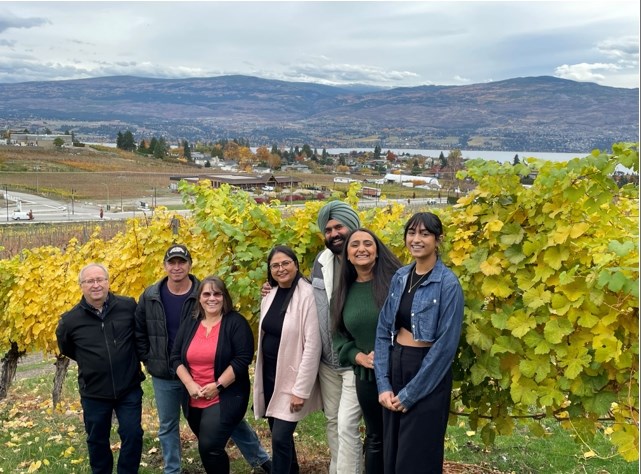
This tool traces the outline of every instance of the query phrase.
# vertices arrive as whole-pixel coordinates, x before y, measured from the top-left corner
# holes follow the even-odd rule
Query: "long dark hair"
[[[380,309],[383,305],[387,297],[392,276],[403,265],[392,252],[371,230],[364,228],[357,228],[347,236],[341,255],[341,267],[338,286],[332,295],[331,310],[333,331],[346,333],[342,312],[350,288],[358,276],[354,265],[347,258],[347,253],[350,240],[355,232],[365,232],[371,236],[376,246],[377,256],[372,271],[373,278],[372,283],[373,296],[376,306]]]
[[[233,310],[234,308],[231,296],[223,280],[217,276],[213,275],[207,277],[200,282],[198,293],[198,300],[193,312],[192,315],[194,319],[203,319],[205,315],[200,300],[202,293],[207,285],[211,285],[223,294],[223,300],[221,314],[223,316]]]

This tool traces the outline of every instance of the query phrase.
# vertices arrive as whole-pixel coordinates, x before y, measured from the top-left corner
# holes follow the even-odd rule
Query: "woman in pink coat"
[[[272,474],[298,474],[299,470],[293,436],[297,423],[309,413],[322,408],[318,379],[318,371],[321,353],[321,342],[318,326],[316,307],[311,284],[300,273],[297,257],[288,246],[276,246],[268,256],[268,279],[272,289],[262,301],[253,397],[255,418],[267,417],[272,436]]]

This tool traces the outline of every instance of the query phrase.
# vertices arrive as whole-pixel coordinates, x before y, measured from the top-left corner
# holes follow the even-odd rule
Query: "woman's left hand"
[[[216,385],[215,383],[210,383],[201,388],[201,389],[199,393],[199,396],[204,399],[209,400],[213,399],[217,394],[217,390]]]
[[[405,413],[407,412],[407,410],[400,401],[398,397],[399,396],[394,396],[391,401],[392,409],[394,411]]]
[[[292,395],[290,403],[290,412],[293,413],[301,411],[304,405],[305,401],[305,399],[300,398],[294,395]]]
[[[368,354],[366,354],[362,352],[360,352],[356,355],[355,359],[356,363],[364,367],[369,369],[373,369],[374,367],[373,362],[374,364],[374,351],[372,351]]]

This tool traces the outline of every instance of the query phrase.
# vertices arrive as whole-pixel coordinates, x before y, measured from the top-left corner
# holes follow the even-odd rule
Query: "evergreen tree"
[[[117,135],[116,143],[116,147],[119,149],[123,149],[123,139],[124,139],[123,135],[121,131],[119,131]]]
[[[515,154],[513,161],[513,165],[515,166],[519,164],[520,164],[520,162],[518,154]]]
[[[447,166],[447,160],[442,151],[441,152],[439,156],[440,166],[442,168],[448,167]]]
[[[156,146],[158,142],[158,140],[155,136],[150,140],[150,144],[147,150],[147,154],[153,154]]]
[[[127,130],[122,137],[122,149],[123,149],[127,151],[135,151],[136,147],[134,137],[131,131]]]
[[[166,141],[164,137],[160,137],[157,142],[155,148],[154,146],[153,154],[154,158],[159,159],[164,159],[167,153],[167,149],[168,149]]]
[[[417,176],[421,174],[422,170],[418,161],[418,159],[414,159],[413,166],[411,170],[411,175]]]
[[[307,158],[310,158],[313,154],[313,153],[310,146],[308,144],[304,144],[301,152],[306,155]]]
[[[275,154],[281,156],[281,152],[278,148],[276,144],[273,144],[271,150],[270,154]]]
[[[211,151],[211,157],[214,158],[216,157],[220,159],[224,159],[224,153],[223,146],[222,146],[218,144],[214,145]]]
[[[183,140],[183,155],[188,161],[192,161],[191,150],[191,149],[188,142],[185,140]]]
[[[374,158],[375,160],[379,160],[381,155],[381,147],[378,145],[376,145],[374,149]]]

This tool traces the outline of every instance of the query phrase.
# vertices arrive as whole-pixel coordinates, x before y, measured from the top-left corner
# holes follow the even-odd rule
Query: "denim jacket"
[[[430,275],[416,290],[411,309],[412,334],[416,341],[429,342],[433,344],[425,357],[418,372],[410,382],[396,394],[403,406],[409,410],[415,403],[430,394],[439,383],[450,368],[457,351],[462,326],[464,301],[462,289],[457,276],[438,259]],[[379,393],[392,390],[389,374],[390,350],[397,332],[395,322],[402,294],[406,286],[407,280],[415,265],[411,264],[399,269],[392,279],[388,296],[380,312],[376,336],[374,365],[377,384]]]

